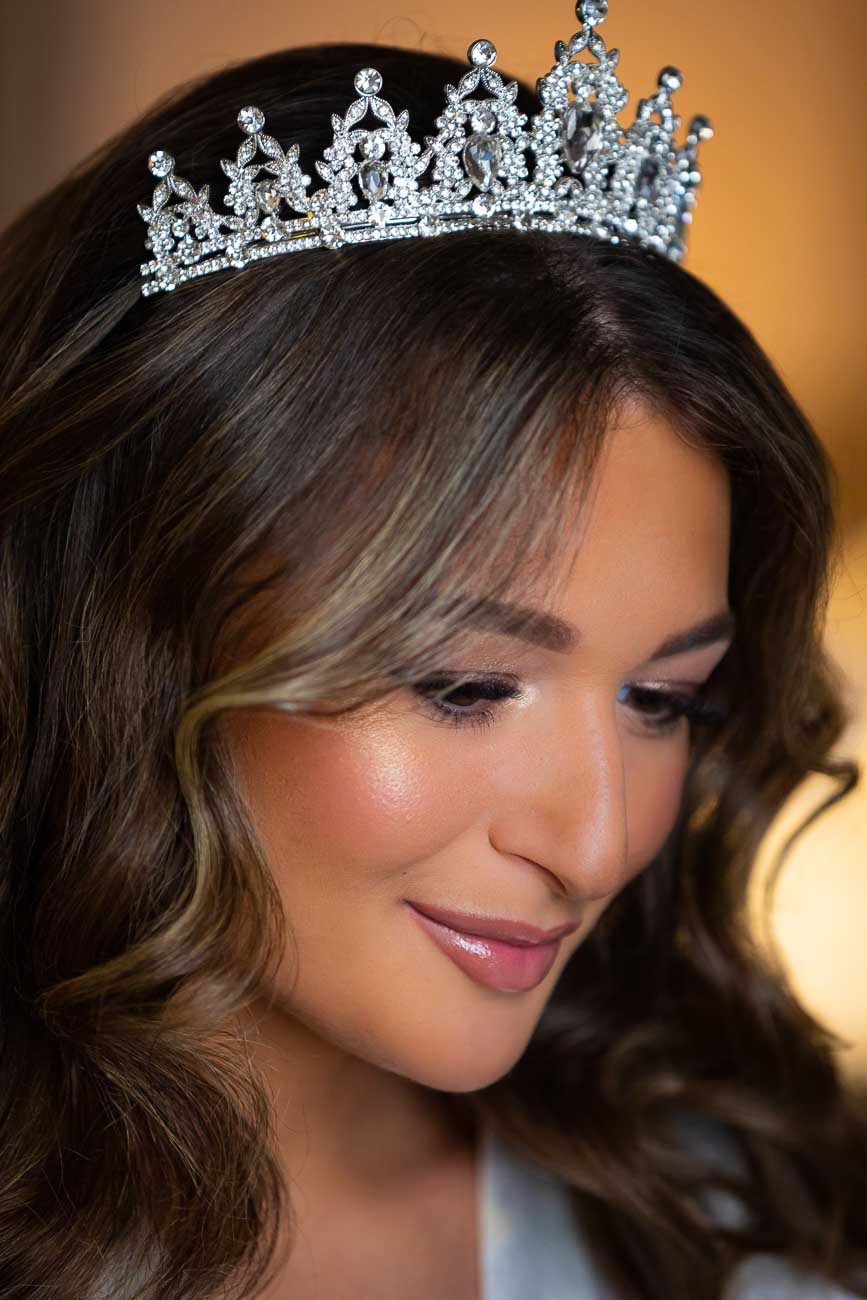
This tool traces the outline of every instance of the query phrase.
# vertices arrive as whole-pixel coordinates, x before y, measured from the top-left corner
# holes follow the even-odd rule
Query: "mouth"
[[[577,921],[565,923],[546,931],[530,923],[472,913],[467,913],[425,903],[410,902],[410,906],[429,918],[460,932],[484,938],[500,940],[515,946],[533,946],[554,941],[574,931],[578,925]]]
[[[505,938],[460,929],[421,910],[420,906],[407,902],[408,907],[420,925],[437,945],[462,971],[479,984],[503,992],[526,992],[538,986],[547,975],[556,960],[564,933],[577,929],[577,922],[553,932],[556,937],[543,940],[529,938],[527,931],[534,929],[518,923],[473,920],[473,924],[483,923],[489,931],[496,928],[500,935],[504,929],[521,930],[520,937]],[[441,916],[445,909],[436,909]],[[446,913],[450,917],[462,914]]]

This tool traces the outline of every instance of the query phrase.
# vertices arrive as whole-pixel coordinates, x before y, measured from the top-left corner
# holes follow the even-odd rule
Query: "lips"
[[[524,992],[536,987],[547,976],[557,957],[563,933],[577,929],[577,922],[552,933],[561,936],[544,942],[528,938],[529,930],[539,934],[538,929],[520,923],[483,921],[487,928],[501,931],[505,928],[520,931],[520,941],[505,941],[500,938],[461,930],[434,918],[432,909],[421,910],[416,904],[406,903],[418,924],[423,928],[438,947],[466,974],[476,982],[501,992]],[[464,925],[468,914],[446,912],[447,916],[459,916]],[[473,924],[479,924],[481,918],[473,918]],[[446,909],[435,909],[442,915]]]
[[[413,903],[409,905],[428,917],[462,933],[498,940],[517,946],[528,946],[552,942],[575,930],[579,922],[567,923],[548,930],[543,930],[531,924],[467,913],[428,904]]]

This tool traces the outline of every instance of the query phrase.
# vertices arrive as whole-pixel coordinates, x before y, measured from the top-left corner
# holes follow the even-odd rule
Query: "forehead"
[[[692,445],[672,424],[642,408],[630,407],[609,428],[589,487],[556,523],[564,540],[563,557],[547,572],[541,588],[522,591],[520,605],[559,616],[579,629],[583,657],[597,649],[621,647],[628,658],[640,647],[648,656],[674,633],[720,614],[727,609],[730,535],[730,480],[724,465],[700,444]],[[497,625],[500,615],[480,615],[479,626]],[[565,511],[561,496],[557,509]]]
[[[729,476],[724,466],[707,449],[691,445],[662,417],[634,410],[620,418],[607,435],[588,496],[565,523],[580,541],[576,557],[563,578],[563,593],[580,592],[580,606],[585,619],[594,606],[619,608],[621,618],[632,606],[669,608],[675,617],[682,612],[710,613],[727,602],[731,506]]]

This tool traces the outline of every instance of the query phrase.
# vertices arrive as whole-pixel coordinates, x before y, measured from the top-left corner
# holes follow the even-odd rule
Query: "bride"
[[[308,245],[246,263],[239,245],[215,274],[142,276],[142,159],[172,150],[196,197],[237,147],[238,107],[262,104],[272,139],[300,144],[300,168],[323,156],[357,70],[376,71],[418,141],[434,135],[461,61],[387,46],[336,44],[278,51],[181,88],[110,141],[0,236],[5,305],[0,320],[0,629],[2,1058],[0,1296],[169,1300],[265,1295],[272,1300],[515,1300],[595,1296],[666,1300],[867,1295],[867,1120],[836,1067],[829,1032],[809,1015],[750,934],[744,903],[760,840],[791,791],[812,771],[837,777],[840,799],[858,779],[857,765],[829,756],[846,720],[838,678],[822,647],[822,619],[835,538],[833,479],[826,452],[748,328],[710,289],[649,240],[476,222],[433,236]],[[588,148],[608,118],[573,115],[568,148]],[[190,224],[178,216],[148,250],[157,261]],[[540,104],[520,82],[513,107],[530,119]],[[340,223],[320,207],[323,233]]]

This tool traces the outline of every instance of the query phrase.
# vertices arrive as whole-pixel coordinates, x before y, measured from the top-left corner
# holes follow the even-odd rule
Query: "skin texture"
[[[663,639],[727,607],[730,506],[728,476],[710,455],[688,445],[661,419],[634,407],[610,433],[585,512],[564,524],[584,530],[576,565],[559,576],[556,612],[581,631],[578,647],[563,655],[486,631],[470,631],[460,657],[440,670],[517,676],[522,698],[495,703],[491,727],[456,727],[436,720],[422,699],[402,690],[362,719],[312,726],[277,712],[239,711],[226,718],[240,780],[275,876],[298,947],[298,981],[291,947],[275,983],[273,1005],[251,1011],[253,1048],[271,1084],[283,1158],[309,1254],[272,1294],[315,1276],[324,1295],[357,1294],[370,1291],[474,1296],[476,1240],[473,1141],[455,1131],[440,1094],[483,1088],[506,1073],[523,1053],[564,966],[615,895],[655,857],[676,818],[688,754],[689,724],[682,718],[668,734],[655,735],[628,686],[695,692],[723,656],[725,641],[646,666],[645,661]],[[477,985],[439,950],[406,909],[405,899],[525,920],[546,928],[580,918],[543,983],[527,993],[502,993]],[[460,702],[476,713],[490,703],[460,694]],[[369,1259],[358,1243],[381,1232]]]

